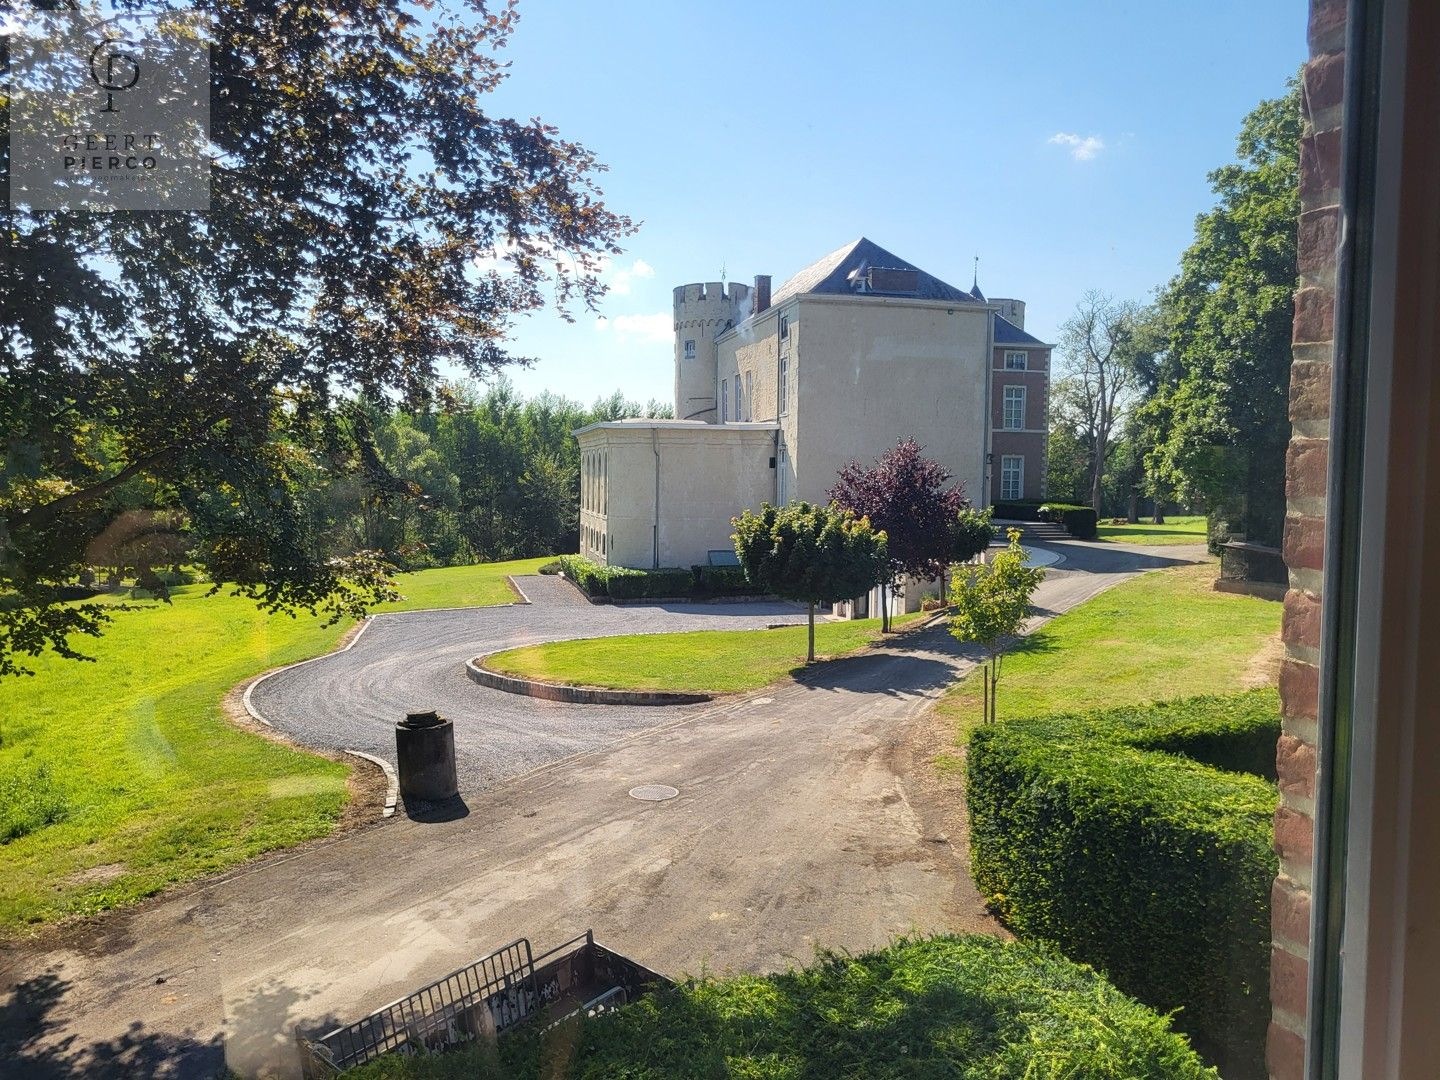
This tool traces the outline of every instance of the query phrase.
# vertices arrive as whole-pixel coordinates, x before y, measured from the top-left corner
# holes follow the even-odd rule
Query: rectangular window
[[[722,423],[728,422],[728,380],[722,380],[721,386],[720,405],[720,419]]]
[[[788,314],[781,314],[779,317],[779,336],[781,340],[788,339],[789,333],[789,318]]]
[[[778,413],[782,415],[786,413],[788,408],[788,368],[789,364],[788,357],[781,357],[779,368],[778,405]]]
[[[745,375],[745,392],[746,412],[745,419],[748,421],[753,420],[754,394],[753,385],[753,372],[747,372]]]
[[[1017,500],[1023,497],[1024,463],[1024,457],[1015,455],[1004,455],[1002,459],[1001,486],[1001,498],[1007,500]]]
[[[1003,428],[1007,430],[1019,430],[1025,428],[1026,396],[1026,388],[1022,386],[1005,386],[1004,390],[1003,407]]]
[[[734,415],[737,422],[743,421],[744,417],[744,396],[740,374],[738,370],[734,380]]]
[[[1007,351],[1005,354],[1005,360],[1004,365],[1007,370],[1027,370],[1028,364],[1028,354],[1024,351]]]
[[[694,359],[696,355],[696,342],[692,339],[687,339],[684,343],[684,357],[687,359]]]

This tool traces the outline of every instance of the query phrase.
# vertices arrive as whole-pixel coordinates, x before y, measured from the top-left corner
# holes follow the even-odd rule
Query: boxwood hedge
[[[1017,935],[1053,942],[1068,956],[1099,968],[1122,990],[1163,1011],[1181,1010],[1175,1023],[1232,1078],[1263,1075],[1263,1044],[1268,1021],[1269,895],[1278,864],[1272,849],[1276,789],[1263,777],[1273,777],[1275,745],[1279,735],[1278,699],[1272,690],[1230,696],[1186,699],[1149,706],[1008,722],[979,729],[971,738],[967,769],[972,873],[983,895]]]
[[[1071,504],[1047,503],[1039,508],[1040,519],[1063,525],[1071,536],[1081,539],[1095,539],[1098,534],[1098,516],[1095,510],[1087,506]]]
[[[359,1080],[419,1080],[566,1077],[570,1080],[696,1080],[725,1077],[893,1080],[948,1077],[1031,1080],[1219,1080],[1163,1017],[1124,995],[1087,967],[1071,962],[1048,947],[970,936],[907,940],[859,956],[824,954],[809,968],[771,975],[699,980],[649,995],[615,1012],[544,1032],[538,1024],[514,1031],[493,1048],[481,1047],[450,1055],[384,1058],[346,1075]]]
[[[641,599],[668,599],[690,597],[706,598],[730,595],[756,595],[762,591],[749,582],[739,567],[696,566],[689,568],[636,569],[598,564],[578,555],[562,555],[555,562],[566,576],[592,598],[620,600]]]

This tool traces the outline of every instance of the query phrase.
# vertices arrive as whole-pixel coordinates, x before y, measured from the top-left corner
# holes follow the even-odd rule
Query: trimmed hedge
[[[759,595],[764,592],[760,587],[747,579],[742,568],[733,566],[720,566],[699,565],[692,567],[700,592],[709,595]]]
[[[1042,502],[1038,500],[1003,500],[992,503],[993,518],[1024,521],[1039,521],[1043,520],[1040,513]]]
[[[592,598],[620,600],[646,599],[703,598],[730,595],[758,595],[763,591],[746,579],[743,570],[737,567],[696,566],[688,568],[637,569],[597,564],[579,555],[562,555],[555,560],[564,574]]]
[[[691,595],[694,589],[694,579],[690,570],[677,568],[661,568],[634,572],[609,578],[606,584],[610,597],[618,600],[648,598],[654,599],[684,597]]]
[[[561,555],[556,561],[560,563],[564,574],[588,595],[592,597],[610,597],[609,585],[613,580],[623,577],[641,577],[642,571],[616,566],[598,564],[578,555]]]
[[[1118,987],[1162,1011],[1181,1009],[1176,1021],[1230,1078],[1264,1076],[1263,1053],[1268,1019],[1270,889],[1278,867],[1272,847],[1276,789],[1261,776],[1272,776],[1279,729],[1278,699],[1272,690],[1223,697],[1186,699],[1152,706],[1016,721],[980,728],[971,738],[967,769],[973,877],[997,913],[1019,935],[1051,941],[1069,956],[1103,970]]]
[[[649,994],[613,1012],[547,1031],[529,1024],[488,1045],[442,1055],[388,1056],[344,1075],[360,1080],[529,1079],[562,1075],[573,1080],[706,1080],[723,1077],[778,1078],[846,1077],[885,1080],[950,1077],[1070,1080],[1219,1080],[1164,1018],[1118,991],[1089,968],[1073,963],[1047,947],[980,936],[950,936],[896,942],[887,948],[857,956],[822,953],[811,967],[772,975],[705,979]]]
[[[1087,506],[1071,504],[1047,503],[1040,507],[1041,519],[1063,525],[1071,536],[1081,539],[1095,539],[1097,535],[1098,516],[1095,510]]]

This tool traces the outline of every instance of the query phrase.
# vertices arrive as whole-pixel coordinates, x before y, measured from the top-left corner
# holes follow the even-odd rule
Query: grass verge
[[[1224,693],[1260,684],[1265,676],[1254,664],[1278,634],[1282,607],[1276,602],[1214,591],[1215,564],[1206,563],[1146,573],[1119,585],[1053,619],[1007,654],[1002,663],[998,711],[1000,720],[1088,710],[1177,697]],[[980,718],[982,687],[977,673],[959,682],[936,706],[960,727],[960,743]],[[940,761],[941,769],[953,768],[954,762]]]
[[[1144,522],[1134,524],[1110,525],[1100,522],[1097,532],[1097,540],[1156,546],[1184,544],[1206,544],[1206,520],[1204,516],[1168,517],[1164,524],[1157,525]]]
[[[249,601],[224,595],[208,596],[208,585],[174,589],[173,604],[137,600],[134,610],[120,611],[100,638],[77,643],[93,663],[69,662],[48,654],[35,662],[35,676],[0,680],[0,935],[12,935],[66,916],[93,913],[134,901],[170,885],[222,870],[259,854],[324,835],[335,827],[344,805],[350,766],[240,730],[225,720],[220,701],[238,683],[264,670],[324,653],[335,646],[347,627],[325,627],[317,617],[265,616]],[[504,575],[529,572],[544,559],[403,574],[399,584],[407,599],[384,610],[507,603],[514,598]]]
[[[540,566],[553,561],[552,557],[433,569],[398,575],[395,582],[404,599],[375,608],[380,612],[507,604],[520,599],[506,580],[507,575],[534,575]]]
[[[484,666],[496,671],[538,681],[600,688],[725,693],[758,689],[806,667],[807,628],[804,624],[767,630],[701,631],[667,634],[643,634],[562,641],[504,651],[488,657]],[[879,619],[816,623],[816,659],[834,659],[861,650],[881,637]],[[893,618],[892,625],[902,626],[926,617],[922,612]]]

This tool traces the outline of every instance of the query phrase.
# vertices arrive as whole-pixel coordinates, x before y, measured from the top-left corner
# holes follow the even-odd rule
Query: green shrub
[[[649,995],[610,1014],[541,1034],[536,1025],[504,1037],[496,1048],[480,1047],[449,1055],[382,1059],[348,1075],[360,1080],[506,1076],[518,1080],[560,1075],[576,1080],[675,1080],[728,1077],[853,1077],[868,1080],[933,1077],[1026,1078],[1030,1080],[1218,1080],[1164,1018],[1118,991],[1089,968],[1070,962],[1048,947],[970,936],[898,941],[888,948],[856,956],[822,954],[811,967],[773,975],[700,980]]]
[[[615,600],[647,598],[666,599],[690,596],[694,588],[694,579],[690,570],[677,568],[662,568],[637,571],[628,574],[612,576],[606,582],[609,594]]]
[[[564,574],[587,594],[592,597],[603,598],[611,596],[610,585],[618,578],[640,577],[644,572],[628,568],[594,563],[580,555],[561,555],[556,561],[561,564]]]
[[[971,738],[967,772],[972,874],[997,913],[1018,935],[1054,942],[1065,954],[1104,971],[1118,987],[1162,1011],[1181,1010],[1175,1022],[1231,1077],[1263,1076],[1263,1046],[1268,1017],[1269,895],[1278,864],[1272,849],[1276,790],[1260,776],[1225,769],[1245,769],[1273,777],[1279,704],[1272,690],[1219,698],[1199,698],[1078,715],[1017,721],[981,728]]]
[[[561,574],[564,570],[564,565],[561,557],[550,561],[543,564],[537,568],[536,573],[543,575],[551,576]]]
[[[1098,534],[1098,516],[1095,510],[1087,506],[1071,504],[1048,503],[1040,507],[1041,519],[1063,525],[1071,536],[1081,539],[1094,539]]]
[[[0,776],[0,844],[5,844],[62,821],[68,816],[70,809],[69,799],[63,789],[58,786],[51,775],[48,765],[42,764],[33,769],[27,770],[17,768]]]
[[[742,568],[735,566],[713,566],[704,565],[692,567],[701,593],[715,596],[732,595],[758,595],[762,593],[762,589],[747,579]]]
[[[1040,512],[1042,504],[1039,500],[1003,500],[992,503],[993,518],[1000,519],[1027,521],[1043,521]]]

